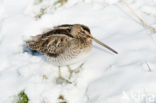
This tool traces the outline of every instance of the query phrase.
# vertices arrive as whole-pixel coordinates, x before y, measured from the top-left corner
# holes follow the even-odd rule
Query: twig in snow
[[[53,6],[55,7],[55,10],[62,6],[66,3],[67,3],[68,0],[56,0],[58,1],[54,2]]]
[[[136,12],[131,8],[125,0],[122,0],[122,2],[126,5],[124,6],[128,7],[132,14],[138,19],[139,19],[140,22],[151,31],[151,32],[156,33],[156,29],[145,22],[142,18],[138,16]]]
[[[152,71],[149,64],[147,62],[146,64],[148,68],[148,72],[152,72]]]
[[[54,5],[60,4],[62,6],[68,1],[66,0],[59,0],[55,2]]]
[[[41,8],[40,11],[40,13],[34,17],[37,19],[41,18],[45,13],[46,15],[46,8]]]

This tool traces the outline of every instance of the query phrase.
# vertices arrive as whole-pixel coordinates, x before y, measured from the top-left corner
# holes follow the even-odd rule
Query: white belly
[[[90,53],[89,53],[91,49],[90,49],[86,51],[82,51],[78,54],[75,54],[73,57],[73,54],[69,52],[68,53],[64,53],[67,55],[61,54],[57,57],[56,58],[52,57],[48,57],[48,61],[49,59],[54,65],[61,66],[71,65],[77,63],[82,62],[87,58]]]

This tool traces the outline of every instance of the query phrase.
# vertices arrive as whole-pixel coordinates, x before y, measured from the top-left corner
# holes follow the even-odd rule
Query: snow
[[[0,3],[0,72],[0,103],[16,103],[18,93],[24,89],[30,100],[29,103],[57,103],[57,99],[60,94],[64,96],[68,103],[145,103],[156,103],[156,68],[155,70],[156,64],[156,38],[155,34],[151,33],[150,30],[143,26],[137,18],[132,15],[127,7],[119,0],[69,0],[64,6],[57,9],[51,8],[49,7],[56,1],[52,0],[43,0],[42,4],[32,0],[1,0]],[[74,75],[72,84],[56,84],[56,79],[58,75],[58,68],[51,63],[42,55],[32,55],[28,52],[24,52],[24,42],[32,36],[45,32],[55,26],[61,24],[65,24],[67,23],[72,24],[77,23],[84,24],[90,27],[93,36],[110,46],[119,52],[119,54],[115,55],[102,47],[95,43],[89,57],[82,68],[79,74]],[[130,5],[147,23],[156,28],[156,0],[126,0]],[[45,7],[49,8],[45,14],[40,18],[36,20],[34,16],[39,14],[41,8],[45,8]],[[67,76],[67,72],[66,67],[62,67],[63,76]],[[71,67],[74,68],[80,64],[76,64]],[[46,75],[47,78],[43,77]]]

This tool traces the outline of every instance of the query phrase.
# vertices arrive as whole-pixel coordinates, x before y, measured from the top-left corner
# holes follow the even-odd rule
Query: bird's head
[[[75,38],[77,38],[82,39],[80,38],[84,39],[93,40],[97,43],[103,46],[111,51],[116,54],[117,54],[119,53],[115,51],[115,50],[103,43],[92,36],[89,28],[86,26],[78,24],[74,24],[71,29],[71,35]]]
[[[92,34],[90,34],[90,29],[86,26],[78,24],[74,24],[71,28],[71,35],[76,38],[84,38],[91,39],[88,37]]]

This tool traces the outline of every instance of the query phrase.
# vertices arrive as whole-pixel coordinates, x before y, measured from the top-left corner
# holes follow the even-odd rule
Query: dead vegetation
[[[129,5],[125,0],[122,0],[123,3],[130,11],[143,25],[145,27],[149,29],[152,33],[156,33],[156,29],[147,23],[140,17],[138,15]]]
[[[51,9],[55,9],[53,10],[55,11],[59,8],[63,6],[63,5],[67,3],[68,0],[57,0],[51,5],[50,6]],[[35,17],[35,19],[40,19],[43,15],[47,13],[47,9],[48,8],[50,7],[48,7],[44,8],[41,8],[39,14],[38,13]],[[43,0],[38,0],[36,4],[39,4],[43,2]]]
[[[147,63],[146,63],[148,70],[148,72],[152,72],[152,70],[149,64]]]
[[[54,5],[58,5],[62,6],[68,1],[66,0],[57,0],[54,4]]]
[[[65,96],[61,95],[58,97],[58,102],[56,103],[67,103],[67,102],[64,97]]]

